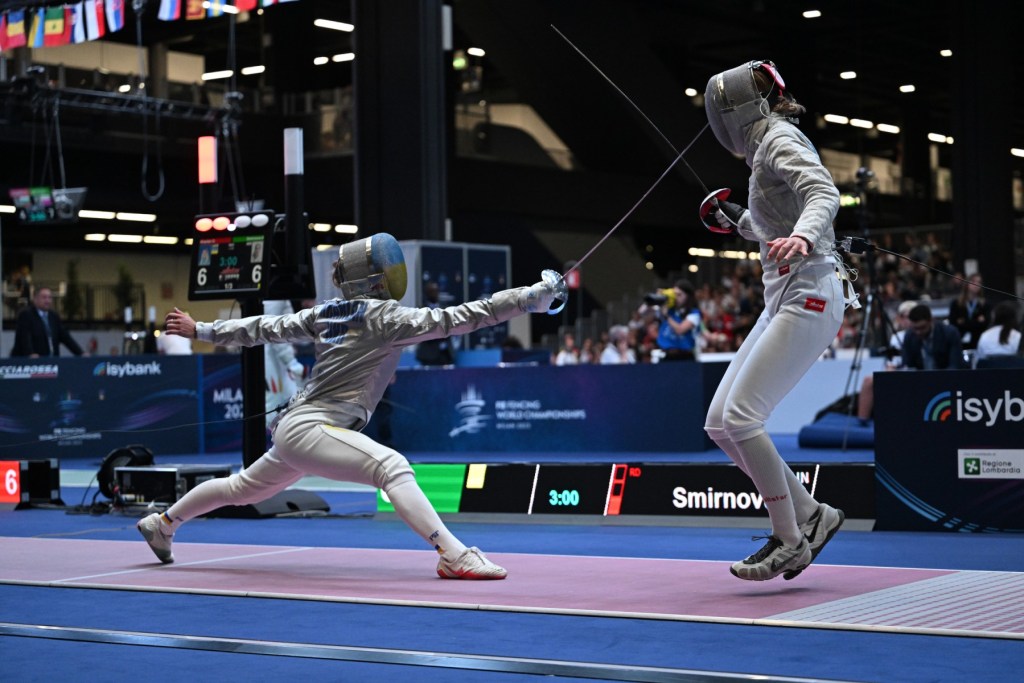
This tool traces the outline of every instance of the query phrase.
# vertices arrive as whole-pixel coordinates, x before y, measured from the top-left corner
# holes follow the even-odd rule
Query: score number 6
[[[21,503],[20,477],[20,463],[16,461],[0,461],[0,503]]]

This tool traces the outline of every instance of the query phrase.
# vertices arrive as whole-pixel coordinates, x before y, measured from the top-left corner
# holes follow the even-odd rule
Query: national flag
[[[0,52],[1,52],[7,49],[7,44],[8,40],[7,35],[7,16],[5,12],[4,14],[0,15]]]
[[[158,14],[159,19],[167,21],[176,20],[180,18],[181,10],[181,0],[161,0],[161,3]]]
[[[225,2],[222,0],[208,0],[207,16],[211,18],[219,17],[223,15]]]
[[[235,6],[240,12],[245,11],[251,11],[257,8],[258,0],[236,0]]]
[[[196,20],[205,18],[206,14],[205,8],[203,6],[203,0],[186,0],[186,14],[185,18],[188,20]]]
[[[70,7],[71,19],[71,43],[76,44],[86,42],[85,15],[84,2],[80,1]]]
[[[31,22],[27,40],[27,46],[34,48],[43,47],[45,44],[45,19],[46,11],[44,7],[37,10],[32,10]]]
[[[64,45],[69,42],[69,35],[66,34],[66,12],[64,7],[52,7],[45,10],[44,34],[44,44],[47,46],[55,46]]]
[[[265,8],[273,5],[277,3],[277,0],[260,0],[260,6]]]
[[[85,0],[85,21],[87,40],[95,40],[103,37],[106,32],[106,21],[103,0]]]
[[[26,46],[25,23],[24,10],[12,10],[7,15],[7,48],[10,49]]]
[[[106,15],[108,28],[111,33],[123,29],[125,20],[124,5],[124,0],[106,0]]]

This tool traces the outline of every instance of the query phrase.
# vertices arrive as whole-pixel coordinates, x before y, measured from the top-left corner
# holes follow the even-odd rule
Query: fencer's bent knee
[[[730,403],[724,408],[722,429],[727,437],[734,442],[741,442],[759,435],[765,431],[765,421],[747,414],[734,404]]]

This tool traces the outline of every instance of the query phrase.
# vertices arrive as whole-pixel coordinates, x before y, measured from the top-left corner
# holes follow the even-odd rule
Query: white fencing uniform
[[[490,298],[442,309],[402,307],[397,301],[362,298],[350,300],[334,299],[289,315],[253,317],[196,324],[196,338],[220,345],[252,345],[315,340],[317,362],[307,383],[272,426],[275,444],[249,468],[228,477],[209,480],[194,488],[164,513],[173,530],[188,520],[225,505],[242,505],[265,500],[308,474],[371,485],[387,491],[399,515],[440,553],[451,550],[456,556],[465,547],[446,530],[416,484],[406,457],[358,432],[370,418],[396,368],[403,348],[421,341],[468,333],[537,309],[537,286],[497,292]]]
[[[833,252],[835,238],[832,223],[839,206],[839,193],[809,140],[787,118],[774,113],[745,127],[745,153],[752,172],[749,182],[749,207],[736,227],[743,237],[760,242],[766,307],[734,358],[712,400],[706,423],[706,432],[757,485],[772,518],[773,534],[792,546],[801,538],[796,524],[804,523],[817,509],[817,504],[783,461],[764,429],[769,415],[831,343],[839,331],[845,306],[843,284],[836,273],[845,272]],[[811,245],[808,255],[777,263],[767,258],[769,240],[792,236],[803,236]]]

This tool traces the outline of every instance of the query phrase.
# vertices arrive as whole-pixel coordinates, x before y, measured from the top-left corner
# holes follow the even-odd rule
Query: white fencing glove
[[[522,311],[530,313],[543,313],[547,312],[555,298],[555,292],[553,287],[549,284],[545,282],[539,282],[529,287],[525,288],[520,296],[519,303],[519,307]]]

